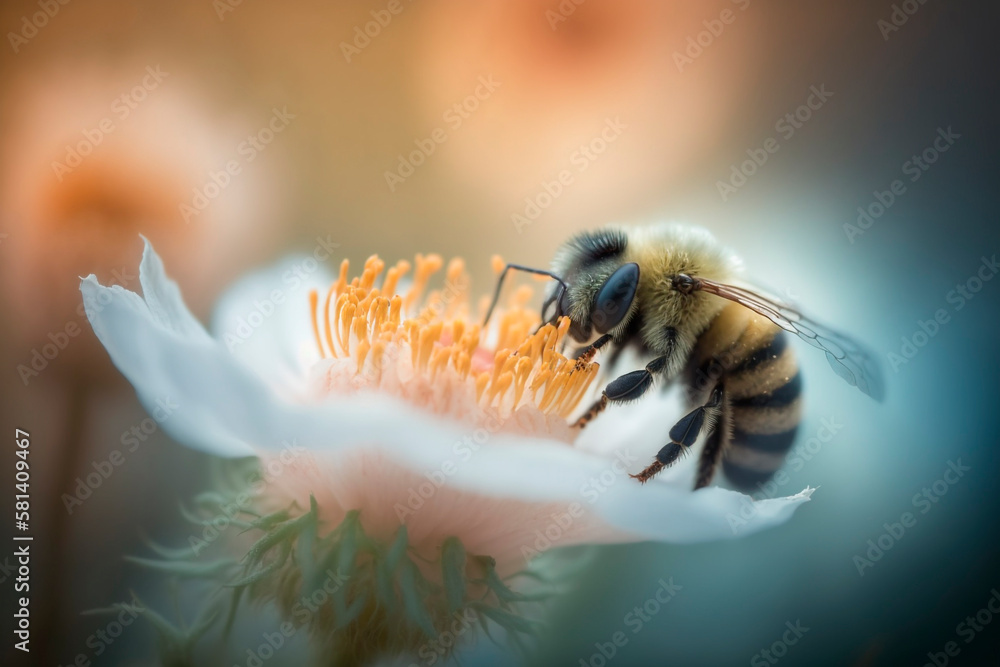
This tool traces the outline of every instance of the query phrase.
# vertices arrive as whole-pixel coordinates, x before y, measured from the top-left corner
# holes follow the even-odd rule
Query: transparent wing
[[[740,304],[767,318],[786,331],[794,334],[812,346],[824,351],[829,364],[840,377],[866,394],[879,401],[884,398],[884,379],[877,357],[866,347],[849,336],[833,330],[807,317],[789,305],[742,287],[724,284],[698,277],[694,279],[702,290]]]

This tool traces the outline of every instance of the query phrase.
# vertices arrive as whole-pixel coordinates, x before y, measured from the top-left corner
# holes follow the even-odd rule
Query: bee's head
[[[679,337],[691,344],[721,308],[723,301],[705,292],[703,283],[708,280],[726,280],[740,271],[739,259],[719,244],[705,229],[669,224],[633,228],[627,232],[623,228],[609,227],[577,235],[562,246],[556,255],[551,271],[510,264],[504,269],[486,317],[486,322],[499,297],[503,277],[510,268],[548,276],[555,280],[542,307],[542,321],[552,323],[564,315],[572,322],[568,333],[578,342],[587,343],[597,336],[610,334],[616,342],[622,342],[636,326],[645,344],[655,346],[657,340],[669,334],[672,339]],[[641,309],[641,322],[634,321]]]
[[[642,321],[638,332],[648,346],[669,332],[691,343],[722,307],[722,300],[702,291],[702,279],[726,280],[739,270],[740,261],[703,229],[669,224],[657,224],[629,229],[609,227],[577,235],[562,246],[553,263],[554,273],[565,283],[555,286],[546,305],[555,306],[556,315],[567,315],[573,322],[569,333],[579,342],[589,342],[594,335],[610,334],[620,343],[640,313]]]
[[[571,319],[570,335],[579,342],[586,342],[595,335],[612,334],[624,328],[637,308],[636,297],[640,275],[638,263],[622,261],[628,238],[623,231],[612,228],[576,236],[563,246],[556,258],[556,269],[565,282],[555,285],[543,309],[543,320],[549,306],[555,306],[554,317],[567,316]]]

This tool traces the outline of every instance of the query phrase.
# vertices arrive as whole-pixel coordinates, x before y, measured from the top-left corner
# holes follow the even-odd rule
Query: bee
[[[768,480],[780,467],[793,444],[802,414],[802,378],[788,333],[823,351],[830,365],[846,381],[880,402],[885,389],[876,357],[860,343],[810,319],[786,303],[741,284],[742,262],[703,228],[660,224],[633,228],[608,227],[572,237],[557,251],[551,271],[509,263],[501,274],[485,322],[497,303],[507,271],[515,270],[550,276],[555,282],[542,306],[542,323],[554,323],[564,316],[570,319],[569,336],[582,345],[576,358],[589,362],[603,347],[611,345],[613,363],[623,349],[634,347],[648,364],[608,382],[597,401],[574,422],[581,429],[611,405],[637,401],[659,381],[665,386],[683,382],[689,411],[670,428],[667,441],[647,468],[632,476],[643,484],[674,463],[703,437],[694,483],[695,490],[710,484],[720,464],[731,485],[745,491]]]

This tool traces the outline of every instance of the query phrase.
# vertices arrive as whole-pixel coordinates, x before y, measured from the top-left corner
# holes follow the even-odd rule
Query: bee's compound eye
[[[639,266],[635,263],[627,263],[616,270],[605,282],[597,294],[591,319],[594,328],[601,334],[606,333],[619,324],[629,311],[637,289],[639,280]]]

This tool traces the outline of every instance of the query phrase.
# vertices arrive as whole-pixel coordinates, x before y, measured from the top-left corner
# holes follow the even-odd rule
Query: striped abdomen
[[[793,444],[801,415],[801,377],[787,334],[768,320],[737,304],[725,307],[699,339],[688,366],[687,377],[692,402],[702,401],[718,381],[723,383],[725,397],[722,422],[719,426],[725,436],[721,445],[723,471],[734,486],[746,490],[766,481],[782,466],[785,456]]]

